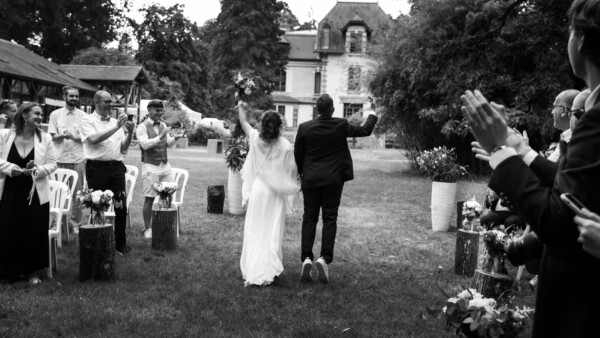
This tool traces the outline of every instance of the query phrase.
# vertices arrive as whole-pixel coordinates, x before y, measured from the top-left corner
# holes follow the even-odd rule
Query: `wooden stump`
[[[217,185],[213,186],[208,186],[207,193],[207,213],[218,213],[223,214],[223,209],[225,196],[225,192],[224,185]]]
[[[462,215],[463,206],[465,202],[466,201],[458,201],[457,204],[456,214],[457,216],[457,221],[456,223],[457,229],[461,229],[462,227],[463,216]]]
[[[156,209],[152,210],[152,221],[151,225],[152,229],[152,248],[157,250],[166,251],[174,251],[177,247],[177,211],[174,207],[170,209]]]
[[[485,272],[481,270],[476,270],[476,288],[484,297],[489,298],[494,298],[496,299],[507,290],[511,289],[513,282],[512,278],[506,274],[492,273]]]
[[[115,240],[112,225],[109,224],[104,226],[94,227],[89,225],[81,226],[79,232],[80,262],[80,281],[85,281],[89,279],[104,281],[112,280],[115,276]]]
[[[469,277],[473,277],[476,267],[477,269],[479,246],[479,233],[477,232],[459,229],[457,233],[455,256],[455,264],[454,266],[455,274]]]

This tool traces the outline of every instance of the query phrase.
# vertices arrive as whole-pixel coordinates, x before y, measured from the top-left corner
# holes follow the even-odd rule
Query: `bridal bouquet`
[[[476,201],[474,195],[471,199],[463,203],[462,214],[463,218],[462,223],[463,229],[466,230],[474,231],[479,223],[478,220],[483,213],[483,209],[480,203]]]
[[[228,168],[238,172],[242,169],[244,163],[247,156],[249,150],[249,146],[246,137],[239,137],[237,138],[231,138],[227,149],[225,152],[225,162]]]
[[[236,88],[237,88],[239,94],[241,98],[251,95],[258,87],[258,77],[254,76],[250,73],[246,72],[242,73],[243,72],[238,72],[232,79]]]
[[[114,195],[111,190],[98,190],[86,189],[88,190],[78,191],[75,197],[79,200],[81,208],[90,208],[91,212],[91,225],[104,225],[104,213],[110,206],[110,204]]]
[[[426,176],[434,181],[454,183],[462,176],[467,175],[466,167],[462,166],[457,163],[456,155],[454,152],[454,147],[449,149],[444,146],[432,148],[432,150],[424,151],[416,158],[416,163],[420,171]]]
[[[456,297],[448,298],[446,306],[441,311],[446,321],[447,326],[454,328],[457,336],[476,337],[516,337],[523,332],[525,328],[529,323],[534,310],[524,306],[521,308],[512,305],[511,298],[504,298],[497,301],[492,298],[485,298],[474,289],[470,289],[460,292]]]
[[[173,182],[161,182],[159,183],[154,183],[152,186],[153,190],[159,195],[159,199],[158,204],[161,209],[167,209],[171,208],[171,204],[172,196],[178,189],[177,183]]]

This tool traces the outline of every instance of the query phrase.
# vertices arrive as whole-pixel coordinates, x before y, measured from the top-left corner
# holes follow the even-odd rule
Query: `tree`
[[[116,38],[116,31],[124,22],[123,13],[127,11],[128,1],[123,1],[122,9],[115,4],[115,0],[57,0],[49,1],[27,0],[0,0],[0,37],[7,40],[12,40],[57,63],[69,63],[78,50],[90,47],[100,47]]]
[[[239,71],[250,71],[261,79],[261,90],[256,92],[252,97],[252,101],[255,106],[264,109],[272,108],[272,100],[270,96],[276,74],[284,72],[287,61],[289,45],[279,43],[283,31],[279,30],[278,21],[285,7],[284,3],[273,0],[221,0],[221,12],[217,18],[211,43],[212,49],[212,58],[215,64],[214,72],[215,86],[215,105],[222,114],[233,115],[233,89],[231,77]]]
[[[566,50],[568,27],[565,14],[570,4],[567,0],[558,1],[492,0],[488,1],[468,0],[413,0],[410,15],[397,18],[384,43],[379,67],[370,86],[373,93],[381,98],[385,110],[379,128],[395,132],[402,138],[413,157],[419,152],[444,143],[454,146],[461,162],[468,163],[473,158],[469,144],[472,139],[460,110],[460,97],[465,89],[479,89],[490,99],[509,107],[510,126],[528,130],[533,148],[542,149],[554,133],[552,129],[549,112],[555,95],[564,89],[580,86],[571,73]]]
[[[155,4],[141,10],[145,15],[143,23],[134,27],[139,48],[136,58],[151,73],[151,77],[158,80],[149,91],[153,98],[172,100],[181,100],[193,109],[211,116],[210,88],[211,76],[209,69],[208,47],[200,40],[200,28],[183,15],[183,5],[177,4],[171,7],[167,8]]]
[[[132,55],[125,53],[120,50],[113,48],[103,48],[92,47],[78,51],[71,61],[71,64],[88,65],[105,65],[124,66],[137,65],[137,63]]]

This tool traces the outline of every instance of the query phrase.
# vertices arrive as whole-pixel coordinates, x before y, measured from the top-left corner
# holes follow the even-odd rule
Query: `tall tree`
[[[115,2],[119,0],[54,0],[50,1],[30,0],[0,0],[0,37],[7,40],[13,40],[23,45],[37,53],[58,63],[69,63],[77,51],[90,47],[100,47],[105,43],[112,41],[117,37],[116,29],[124,23],[123,13],[127,11],[128,1],[124,0],[120,5]]]
[[[208,47],[200,40],[200,31],[197,25],[183,15],[183,5],[177,4],[168,8],[155,4],[140,10],[145,13],[143,23],[134,27],[139,48],[136,58],[158,81],[157,85],[150,90],[152,97],[162,99],[183,100],[190,108],[211,116],[210,87],[211,79],[209,69]]]
[[[221,0],[221,11],[213,27],[212,52],[215,65],[215,82],[217,86],[215,104],[221,111],[225,111],[232,106],[233,94],[231,90],[224,90],[230,88],[232,76],[238,71],[250,71],[260,78],[262,86],[261,90],[252,97],[254,103],[261,108],[269,108],[273,105],[270,96],[276,76],[285,70],[289,49],[288,45],[280,43],[280,38],[283,33],[279,28],[279,19],[286,6],[283,2],[272,0]]]
[[[104,65],[123,66],[136,65],[137,63],[133,56],[118,49],[112,48],[103,48],[91,47],[78,51],[71,61],[71,64],[88,65]]]
[[[397,19],[384,44],[379,67],[370,86],[375,95],[380,97],[386,110],[380,126],[395,132],[403,138],[413,155],[418,151],[449,142],[458,149],[459,158],[468,163],[472,157],[469,144],[471,138],[460,110],[460,97],[465,89],[480,89],[490,99],[508,106],[511,125],[528,131],[533,146],[541,150],[553,134],[549,112],[555,95],[564,89],[580,86],[572,75],[567,56],[568,25],[565,14],[571,1],[479,0],[413,0],[410,16],[402,16]]]

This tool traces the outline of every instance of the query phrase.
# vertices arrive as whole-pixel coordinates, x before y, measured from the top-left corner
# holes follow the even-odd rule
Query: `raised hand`
[[[118,117],[118,126],[119,128],[123,126],[128,122],[127,115],[123,113],[120,113]]]
[[[489,103],[485,97],[477,90],[473,92],[468,90],[461,97],[464,105],[461,109],[469,124],[472,133],[481,146],[486,152],[490,153],[496,146],[507,145],[507,128],[506,115],[504,106],[493,103]]]

